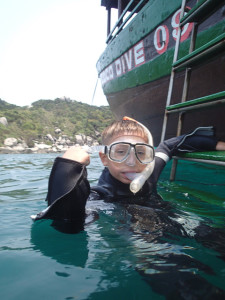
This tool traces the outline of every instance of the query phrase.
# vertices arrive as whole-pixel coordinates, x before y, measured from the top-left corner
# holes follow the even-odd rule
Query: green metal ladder
[[[198,29],[198,25],[211,15],[215,11],[221,7],[225,2],[224,0],[200,0],[189,12],[185,14],[186,0],[182,0],[180,22],[178,30],[178,36],[176,42],[169,86],[165,111],[162,130],[161,141],[165,139],[168,117],[170,114],[178,113],[177,137],[181,134],[183,118],[183,114],[187,111],[199,109],[206,107],[225,104],[225,91],[209,95],[199,98],[187,101],[187,97],[191,74],[192,67],[207,60],[210,56],[218,54],[225,50],[225,33],[218,36],[209,42],[195,50],[195,43]],[[225,166],[225,151],[216,151],[214,152],[202,152],[185,154],[174,157],[170,176],[170,180],[174,180],[175,178],[177,163],[179,159],[189,160],[194,161],[219,165]],[[182,29],[183,26],[193,21],[193,27],[190,42],[189,54],[179,59],[178,60],[178,55]],[[176,72],[181,70],[185,69],[184,83],[181,102],[170,106],[171,101],[173,86]]]

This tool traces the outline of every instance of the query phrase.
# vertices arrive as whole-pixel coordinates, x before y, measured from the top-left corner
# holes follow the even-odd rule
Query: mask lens
[[[129,144],[121,143],[117,143],[119,144],[114,144],[110,146],[109,155],[110,159],[114,160],[115,161],[121,162],[128,156],[130,149],[131,146]]]
[[[119,142],[114,144],[113,144],[109,147],[109,151],[108,154],[110,159],[117,162],[122,162],[127,159],[130,153],[131,149],[131,148],[135,148],[135,154],[140,163],[146,164],[151,163],[154,159],[154,150],[150,145],[142,144],[134,144]]]
[[[147,145],[137,145],[139,144],[135,145],[136,154],[139,160],[140,161],[144,164],[152,162],[154,158],[154,151],[152,147]]]

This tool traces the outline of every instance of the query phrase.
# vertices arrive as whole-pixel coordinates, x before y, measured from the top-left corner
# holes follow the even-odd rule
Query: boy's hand
[[[88,165],[90,164],[90,157],[88,153],[80,147],[74,146],[72,146],[66,151],[62,157],[68,159],[76,161],[87,166]]]

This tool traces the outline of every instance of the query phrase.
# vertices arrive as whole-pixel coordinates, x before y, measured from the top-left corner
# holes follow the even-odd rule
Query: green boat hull
[[[169,0],[169,6],[167,0],[150,0],[127,26],[109,43],[97,64],[98,73],[101,79],[103,91],[106,96],[111,109],[117,119],[125,115],[132,117],[142,122],[151,130],[156,146],[160,140],[170,77],[173,60],[177,26],[179,21],[179,10],[182,2],[178,0]],[[211,57],[208,63],[193,67],[187,100],[193,99],[225,90],[225,54]],[[198,126],[207,126],[212,125],[217,128],[217,133],[221,139],[225,139],[224,125],[225,105],[219,105],[204,110],[186,113],[184,119],[183,132],[188,132]],[[225,24],[223,6],[209,18],[200,25],[196,45],[196,49],[223,33]],[[182,95],[184,76],[182,69],[176,76],[173,89],[172,104],[179,103]],[[179,58],[188,55],[192,23],[188,23],[183,31],[179,54]],[[172,114],[168,123],[166,138],[176,135],[178,114]],[[188,8],[194,7],[196,0],[190,0],[187,4]]]

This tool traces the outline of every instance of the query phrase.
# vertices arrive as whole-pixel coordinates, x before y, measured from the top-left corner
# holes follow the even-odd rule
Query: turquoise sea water
[[[129,216],[123,208],[114,204],[97,201],[88,204],[87,209],[91,214],[83,231],[77,234],[67,234],[59,232],[51,226],[52,221],[46,220],[33,223],[29,216],[38,212],[46,207],[45,199],[46,195],[49,175],[55,154],[32,154],[16,155],[0,155],[0,205],[1,219],[0,242],[0,298],[21,300],[40,299],[163,299],[225,299],[225,242],[224,235],[225,213],[225,168],[193,164],[185,162],[179,163],[177,176],[178,180],[172,183],[167,180],[169,171],[168,167],[164,170],[159,183],[159,192],[165,201],[173,205],[173,209],[176,213],[176,220],[183,224],[190,234],[187,238],[174,235],[164,237],[161,241],[153,237],[148,230],[134,226]],[[91,164],[88,168],[89,178],[92,185],[97,182],[102,168],[97,156],[92,158]],[[200,230],[200,239],[195,239],[191,234],[197,226]],[[209,228],[213,229],[205,236]],[[184,281],[185,285],[180,289]]]

